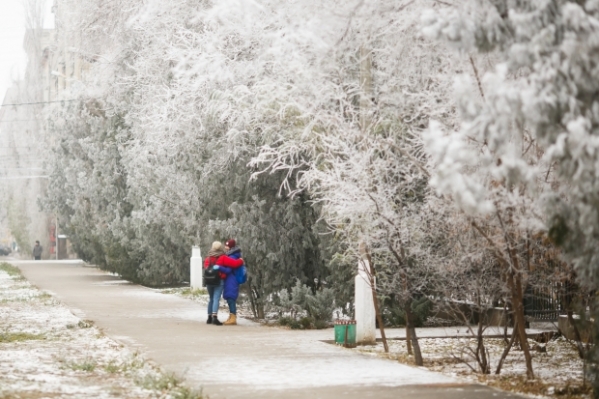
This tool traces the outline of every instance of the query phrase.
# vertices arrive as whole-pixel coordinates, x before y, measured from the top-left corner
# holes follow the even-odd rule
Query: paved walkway
[[[211,399],[260,398],[322,398],[437,399],[441,397],[451,399],[519,398],[519,396],[468,383],[436,373],[387,360],[364,355],[322,342],[332,336],[332,330],[308,331],[292,331],[269,327],[241,319],[240,325],[232,327],[219,327],[205,324],[206,308],[192,301],[172,295],[166,295],[147,288],[129,283],[109,274],[75,261],[49,261],[27,262],[13,262],[31,283],[54,294],[79,317],[91,320],[109,336],[127,345],[137,347],[147,356],[168,370],[183,376],[190,386],[202,389]]]

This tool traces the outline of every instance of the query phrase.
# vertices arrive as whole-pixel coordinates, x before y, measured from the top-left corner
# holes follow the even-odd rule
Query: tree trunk
[[[381,313],[376,290],[375,269],[369,251],[366,251],[367,258],[369,265],[369,281],[372,294],[373,298],[373,303],[375,308],[375,312],[376,318],[378,322],[380,332],[384,347],[385,353],[389,353],[389,349],[385,333],[384,326]]]
[[[477,348],[476,352],[477,360],[481,369],[481,374],[490,374],[490,366],[488,357],[488,353],[485,347],[484,342],[483,336],[484,328],[484,318],[480,316],[479,320],[477,332]]]
[[[586,355],[584,347],[582,343],[581,335],[573,317],[573,311],[575,291],[573,281],[575,277],[572,273],[568,278],[563,284],[565,293],[564,298],[565,305],[567,317],[569,324],[572,326],[574,333],[579,356],[583,361],[586,357]],[[583,313],[585,311],[584,306],[582,309]]]
[[[532,359],[528,345],[525,328],[526,327],[524,313],[522,282],[522,276],[520,272],[519,262],[516,250],[511,247],[509,235],[505,228],[499,212],[497,212],[497,216],[500,223],[504,230],[505,242],[507,249],[506,253],[509,257],[509,261],[504,257],[491,238],[473,221],[472,225],[489,243],[491,247],[495,250],[495,255],[498,261],[506,268],[507,282],[511,295],[515,321],[515,326],[525,358],[528,379],[534,379],[534,374],[532,364]]]
[[[508,328],[509,322],[507,301],[504,300],[503,315],[504,313],[505,319],[504,332],[503,337],[504,341],[506,344],[506,346],[509,342],[507,335]]]
[[[248,286],[249,296],[252,312],[255,318],[260,319],[264,319],[265,316],[264,307],[259,297],[258,291],[256,287],[252,285],[250,281],[248,281]]]
[[[524,301],[522,287],[522,278],[518,261],[518,256],[515,249],[511,248],[509,235],[505,229],[500,215],[497,212],[497,217],[504,231],[507,250],[506,252],[509,257],[510,261],[505,258],[497,247],[494,242],[476,223],[472,222],[472,226],[484,237],[495,250],[495,255],[500,264],[504,265],[506,269],[507,279],[507,283],[512,299],[512,305],[514,309],[515,327],[518,332],[518,336],[526,364],[526,378],[531,379],[536,378],[532,369],[532,359],[528,345],[528,341],[526,338],[526,321],[524,318]]]
[[[582,342],[581,335],[577,325],[576,324],[574,319],[572,310],[568,310],[567,313],[567,318],[569,323],[572,327],[574,332],[576,343],[577,348],[579,356],[581,359],[585,359],[585,353],[584,348]]]
[[[526,323],[524,313],[522,283],[522,279],[517,269],[508,271],[508,284],[511,291],[512,300],[512,304],[514,312],[515,322],[515,327],[523,353],[524,353],[528,379],[534,379],[534,374],[532,364],[532,359],[529,348],[525,329]]]
[[[381,314],[376,291],[376,287],[374,285],[374,279],[375,278],[371,277],[371,287],[375,309],[376,318],[378,322],[384,347],[385,353],[389,353],[389,349],[388,344],[386,338],[384,326]]]
[[[405,302],[406,323],[409,334],[413,348],[414,354],[415,364],[418,366],[423,366],[423,360],[421,352],[413,323],[413,318],[411,310],[411,306],[412,300],[410,299]]]
[[[591,346],[587,355],[585,367],[585,377],[588,376],[593,390],[593,399],[599,399],[599,345],[595,345],[599,340],[599,315],[598,311],[599,299],[594,294],[589,305],[590,309],[590,316],[593,320],[591,335],[595,344]]]
[[[254,289],[251,283],[251,277],[249,282],[248,280],[248,296],[250,301],[250,305],[254,318],[257,318],[257,311],[256,304],[254,296]]]
[[[501,371],[502,366],[514,342],[517,335],[517,330],[515,325],[511,336],[511,337],[504,350],[500,359],[497,367],[495,373],[497,375],[499,375]]]

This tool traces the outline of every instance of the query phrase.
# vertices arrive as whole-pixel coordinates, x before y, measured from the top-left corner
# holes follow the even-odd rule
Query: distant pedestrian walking
[[[41,256],[42,254],[43,248],[40,244],[40,242],[36,240],[35,245],[33,248],[32,253],[33,256],[35,260],[41,260]]]
[[[231,270],[226,268],[240,267],[243,263],[243,259],[234,259],[230,258],[225,255],[223,246],[221,242],[215,241],[212,245],[208,255],[204,262],[204,279],[209,294],[208,315],[207,324],[222,325],[218,318],[218,311],[220,299],[224,286],[224,281],[227,275],[219,269]],[[216,271],[218,272],[214,277],[210,272]]]

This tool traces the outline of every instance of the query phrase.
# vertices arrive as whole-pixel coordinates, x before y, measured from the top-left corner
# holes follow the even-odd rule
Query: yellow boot
[[[236,319],[236,315],[234,314],[230,314],[229,319],[222,324],[227,325],[237,325]]]

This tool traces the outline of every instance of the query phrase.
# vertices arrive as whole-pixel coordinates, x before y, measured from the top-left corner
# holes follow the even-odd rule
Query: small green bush
[[[150,374],[146,375],[142,378],[137,380],[138,385],[139,385],[146,389],[155,390],[165,392],[169,392],[171,397],[175,399],[202,399],[203,395],[201,391],[194,390],[182,385],[182,380],[177,377],[174,373],[159,373],[157,374]]]
[[[121,371],[121,366],[120,366],[113,361],[110,361],[108,364],[103,367],[105,371],[111,374],[114,374],[120,371]]]
[[[431,316],[433,308],[433,304],[426,296],[413,300],[411,305],[414,327],[422,327],[427,319]],[[406,326],[405,313],[405,309],[396,302],[394,301],[385,301],[385,308],[383,311],[383,316],[386,324],[393,326]]]
[[[86,359],[81,362],[71,362],[67,364],[67,367],[75,371],[79,371],[92,372],[94,371],[97,365],[97,363],[92,359]]]
[[[279,325],[288,326],[293,329],[300,329],[323,328],[331,321],[333,311],[335,307],[334,295],[333,290],[327,288],[320,290],[313,294],[311,289],[297,280],[296,286],[292,287],[291,292],[285,289],[279,292],[278,297],[279,301],[279,305],[274,307],[278,310],[280,316],[279,321]]]
[[[422,327],[427,318],[429,317],[433,308],[433,304],[427,297],[423,297],[418,299],[413,300],[412,305],[412,310],[414,318],[414,327]]]
[[[330,327],[330,323],[322,320],[316,320],[314,323],[314,328],[317,329],[324,329]]]
[[[176,387],[181,383],[177,376],[173,373],[166,373],[164,374],[149,374],[137,380],[137,384],[146,389],[153,390],[166,391],[172,389]]]
[[[304,317],[299,320],[302,329],[310,329],[312,326],[313,322],[313,318],[311,317]]]
[[[297,330],[302,329],[302,325],[301,324],[298,320],[292,319],[292,320],[289,325],[290,328],[294,330]]]

